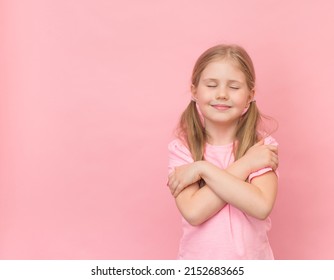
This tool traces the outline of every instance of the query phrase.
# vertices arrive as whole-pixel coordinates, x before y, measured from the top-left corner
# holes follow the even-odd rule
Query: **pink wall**
[[[274,135],[280,143],[280,189],[276,207],[272,216],[273,228],[270,237],[277,259],[334,259],[334,202],[334,184],[332,162],[334,156],[332,120],[334,47],[332,1],[246,1],[239,0],[177,1],[119,1],[39,0],[26,1],[8,0],[0,3],[1,45],[0,154],[0,259],[175,259],[180,231],[179,215],[166,187],[167,153],[166,146],[172,136],[172,132],[181,111],[189,100],[188,83],[193,62],[202,51],[213,44],[225,42],[236,42],[248,49],[255,63],[258,77],[258,103],[262,111],[279,120],[280,128]]]

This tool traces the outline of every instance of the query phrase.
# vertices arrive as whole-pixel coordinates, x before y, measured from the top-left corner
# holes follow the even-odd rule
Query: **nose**
[[[228,99],[228,90],[224,87],[219,87],[216,94],[216,98],[219,99],[224,99],[224,100]]]

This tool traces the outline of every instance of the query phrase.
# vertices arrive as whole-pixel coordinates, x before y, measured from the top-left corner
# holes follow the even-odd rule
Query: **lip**
[[[225,104],[212,104],[211,106],[220,111],[225,111],[231,108],[232,107]]]

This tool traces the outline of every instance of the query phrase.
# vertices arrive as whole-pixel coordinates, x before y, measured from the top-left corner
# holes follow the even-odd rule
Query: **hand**
[[[278,147],[274,145],[265,145],[264,142],[264,138],[250,148],[243,157],[244,160],[246,160],[249,167],[251,173],[263,168],[269,167],[275,170],[278,168],[279,161],[278,158]]]
[[[195,162],[193,163],[187,164],[176,167],[174,171],[168,176],[168,181],[167,185],[169,186],[171,192],[174,197],[177,197],[182,190],[192,184],[200,180],[201,179],[199,175],[198,168],[198,166],[199,162]]]

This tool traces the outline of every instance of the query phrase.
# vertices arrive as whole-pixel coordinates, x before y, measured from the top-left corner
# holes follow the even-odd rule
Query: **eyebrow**
[[[203,81],[208,82],[213,81],[214,82],[218,82],[219,80],[220,79],[209,78],[205,78],[207,79],[203,79]],[[228,80],[229,83],[237,82],[238,83],[244,83],[242,81],[236,80]]]
[[[204,81],[218,81],[218,79],[208,78],[204,79],[202,80]]]

